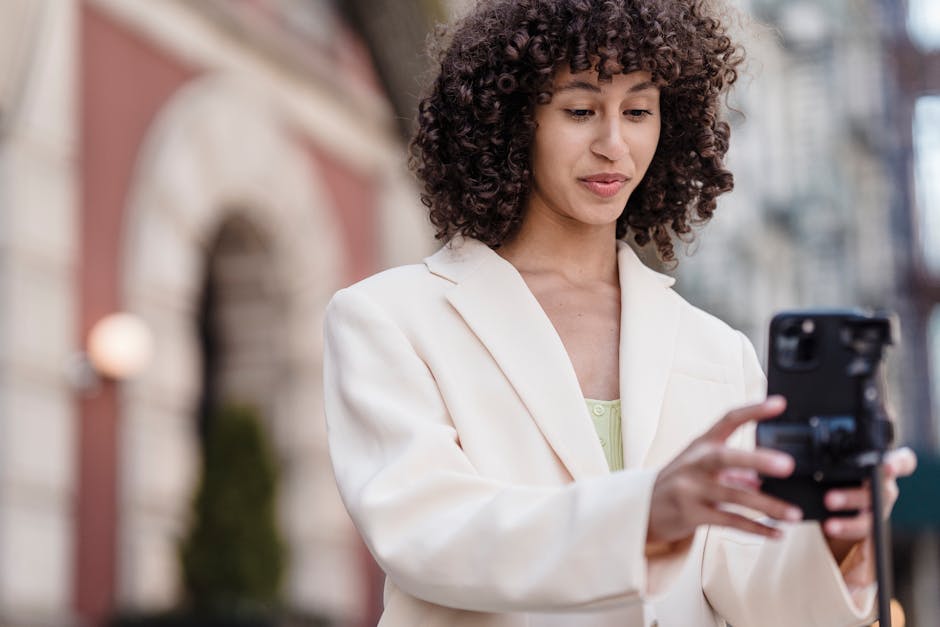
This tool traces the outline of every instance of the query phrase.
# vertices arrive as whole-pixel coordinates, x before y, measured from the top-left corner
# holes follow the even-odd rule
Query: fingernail
[[[846,499],[844,495],[838,493],[834,493],[829,495],[828,499],[831,508],[837,508],[841,507],[846,504]]]
[[[773,456],[773,459],[771,460],[771,464],[774,470],[781,472],[785,472],[790,470],[792,462],[789,456],[781,455],[778,454]]]
[[[791,507],[786,510],[785,515],[786,520],[793,522],[797,522],[803,519],[802,512],[799,508]]]
[[[774,409],[783,406],[784,400],[782,396],[778,395],[774,395],[767,397],[765,403],[768,408]]]
[[[828,523],[829,532],[834,535],[840,534],[843,529],[842,523],[836,521],[832,521]]]

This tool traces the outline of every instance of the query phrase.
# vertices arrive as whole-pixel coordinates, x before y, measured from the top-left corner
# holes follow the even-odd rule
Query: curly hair
[[[617,223],[617,238],[624,238],[630,231],[640,247],[653,240],[661,259],[671,262],[675,258],[671,234],[690,237],[692,226],[706,223],[714,212],[717,196],[733,188],[733,176],[723,165],[731,128],[721,117],[720,97],[735,81],[743,55],[728,35],[720,14],[708,0],[484,0],[452,29],[440,32],[451,37],[440,56],[440,70],[426,97],[419,103],[417,131],[410,145],[410,165],[424,185],[421,196],[440,240],[460,235],[476,238],[495,248],[514,235],[520,224],[531,181],[530,151],[535,132],[534,106],[551,102],[553,77],[558,69],[567,65],[573,73],[595,70],[604,82],[616,72],[648,71],[661,91],[661,135],[654,158],[644,179],[630,197]]]

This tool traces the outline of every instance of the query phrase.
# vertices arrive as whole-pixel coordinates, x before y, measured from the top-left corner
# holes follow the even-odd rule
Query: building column
[[[0,215],[0,625],[72,625],[70,586],[73,569],[73,504],[75,492],[76,410],[67,367],[77,347],[75,275],[76,261],[76,29],[77,2],[73,0],[6,0],[0,4]]]

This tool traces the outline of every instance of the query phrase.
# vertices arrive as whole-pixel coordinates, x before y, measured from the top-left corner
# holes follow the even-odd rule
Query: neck
[[[615,286],[619,285],[617,262],[616,225],[573,225],[535,219],[525,219],[514,237],[499,248],[497,252],[509,261],[522,273],[549,273],[558,274],[572,283],[581,284],[601,282]]]

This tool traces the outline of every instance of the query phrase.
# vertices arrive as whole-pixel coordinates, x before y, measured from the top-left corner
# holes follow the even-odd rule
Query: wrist
[[[841,566],[851,557],[856,554],[863,541],[857,540],[849,540],[826,537],[827,542],[831,552],[837,564]]]

